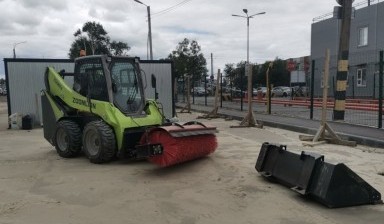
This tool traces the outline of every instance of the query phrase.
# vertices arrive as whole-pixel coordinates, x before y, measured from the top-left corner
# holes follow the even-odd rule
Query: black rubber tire
[[[288,94],[284,92],[283,95],[283,97],[287,97],[288,95]]]
[[[86,155],[90,161],[90,162],[99,164],[100,163],[105,163],[110,161],[115,158],[116,152],[116,142],[115,135],[112,128],[103,121],[90,121],[85,127],[83,131],[83,136],[82,140],[83,144],[83,150]]]
[[[71,120],[61,120],[56,124],[56,128],[53,141],[57,152],[61,157],[67,158],[71,158],[77,156],[81,150],[82,143],[81,140],[81,136],[82,136],[80,127],[77,123]]]

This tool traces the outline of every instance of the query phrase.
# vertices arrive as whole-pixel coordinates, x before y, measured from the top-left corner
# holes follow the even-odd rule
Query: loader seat
[[[77,74],[75,74],[74,79],[73,89],[80,94],[86,97],[90,97],[92,99],[103,101],[107,101],[109,100],[106,82],[102,69],[98,68],[99,69],[91,69],[87,68],[84,72],[81,72]]]

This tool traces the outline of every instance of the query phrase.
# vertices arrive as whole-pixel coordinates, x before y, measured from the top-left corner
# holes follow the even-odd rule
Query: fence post
[[[352,78],[352,98],[355,99],[355,79],[353,75]]]
[[[378,128],[382,128],[383,110],[383,66],[384,62],[383,55],[384,50],[380,51],[380,55],[379,70],[379,105],[378,122]]]
[[[205,106],[207,106],[207,94],[208,96],[207,87],[207,76],[205,75],[204,83],[205,87],[204,98],[205,96]]]
[[[374,72],[373,76],[374,80],[373,78],[373,91],[372,98],[375,99],[376,95],[375,97],[376,87],[376,75]]]
[[[241,71],[240,76],[240,92],[241,104],[240,108],[242,112],[243,110],[243,75]]]
[[[223,83],[222,74],[220,74],[220,90],[219,88],[220,92],[220,108],[224,107],[223,106]]]
[[[193,80],[192,85],[193,92],[192,95],[193,100],[192,104],[195,104],[195,87],[194,89],[195,85],[194,87],[194,82]],[[187,90],[190,91],[192,90]]]
[[[313,120],[314,100],[314,81],[315,73],[314,75],[315,71],[315,60],[312,60],[311,77],[310,89],[311,93],[310,98],[310,119]]]
[[[270,77],[270,73],[269,75],[271,68],[272,70],[273,62],[271,62],[268,67],[266,74],[266,86],[267,90],[266,94],[267,100],[267,114],[271,115],[271,88]]]
[[[333,76],[332,81],[332,87],[334,102],[336,99],[336,93],[335,82],[335,78],[337,77]]]

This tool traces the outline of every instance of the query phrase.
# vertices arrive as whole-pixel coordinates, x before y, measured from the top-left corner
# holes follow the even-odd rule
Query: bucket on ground
[[[260,174],[269,179],[274,180],[290,188],[303,195],[310,197],[331,208],[353,206],[367,204],[379,204],[383,203],[381,199],[381,194],[344,164],[340,163],[335,165],[325,162],[323,155],[303,151],[300,155],[287,151],[285,145],[276,145],[264,143],[261,148],[255,167]]]

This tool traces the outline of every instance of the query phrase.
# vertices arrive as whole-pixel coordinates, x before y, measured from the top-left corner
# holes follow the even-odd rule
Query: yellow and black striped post
[[[383,96],[384,86],[383,88],[384,82],[384,52],[382,49],[379,54],[380,61],[379,64],[379,107],[378,124],[378,128],[382,128],[383,126]]]
[[[333,115],[333,120],[344,120],[345,110],[346,90],[347,86],[348,68],[349,47],[350,29],[352,9],[352,4],[353,0],[336,0],[341,6],[342,10],[341,11],[341,16],[342,20],[340,36],[337,67],[336,82],[335,101]]]

